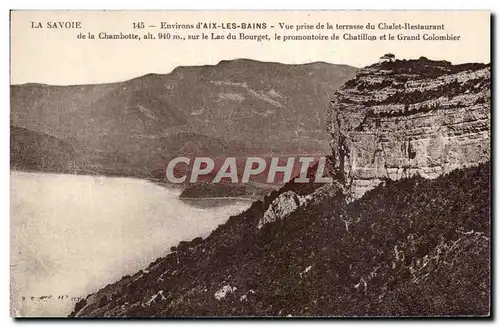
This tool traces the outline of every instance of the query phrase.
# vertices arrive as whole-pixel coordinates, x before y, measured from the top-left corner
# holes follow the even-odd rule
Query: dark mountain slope
[[[11,153],[10,160],[11,169],[42,171],[53,172],[80,173],[83,166],[87,166],[85,160],[85,156],[74,149],[71,145],[52,136],[35,132],[22,128],[11,126],[10,131],[10,149]]]
[[[100,171],[132,174],[146,176],[167,158],[175,155],[168,148],[180,149],[191,142],[199,143],[199,139],[206,137],[209,141],[200,147],[206,149],[206,155],[216,152],[223,156],[240,153],[245,149],[245,155],[271,153],[325,153],[328,149],[328,135],[323,132],[326,121],[324,104],[328,102],[328,96],[346,81],[354,76],[357,69],[349,66],[327,64],[322,62],[299,65],[288,65],[241,59],[221,62],[215,66],[179,67],[166,75],[150,74],[124,82],[96,85],[54,86],[37,84],[11,85],[11,124],[37,132],[51,135],[71,144],[77,149],[93,153]],[[219,146],[220,142],[230,144],[222,154]],[[180,133],[184,133],[184,137],[174,137]],[[179,144],[171,144],[172,140],[177,140]],[[191,141],[186,135],[190,135],[195,138]]]
[[[330,189],[329,196],[320,197],[281,220],[257,227],[258,221],[271,202],[282,190],[254,203],[246,212],[232,217],[205,239],[197,238],[190,242],[182,242],[165,257],[155,261],[146,269],[107,286],[76,305],[73,316],[357,316],[372,315],[383,316],[488,315],[490,311],[490,163],[472,168],[457,170],[433,180],[427,180],[420,177],[396,181],[389,181],[364,195],[361,199],[346,205],[340,192]]]

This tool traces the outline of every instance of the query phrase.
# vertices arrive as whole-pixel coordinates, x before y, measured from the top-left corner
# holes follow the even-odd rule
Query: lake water
[[[74,304],[79,299],[119,279],[124,275],[134,273],[159,257],[167,255],[171,246],[183,240],[189,240],[198,236],[207,237],[210,232],[229,218],[249,207],[250,201],[241,200],[207,201],[183,201],[178,198],[180,191],[137,179],[21,172],[14,171],[10,173],[11,181],[11,288],[12,314],[18,316],[66,316],[71,312]]]

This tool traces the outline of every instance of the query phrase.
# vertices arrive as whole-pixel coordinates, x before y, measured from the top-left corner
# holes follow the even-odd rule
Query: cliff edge
[[[445,61],[433,61],[422,57],[417,60],[398,60],[375,64],[360,70],[355,78],[347,82],[335,92],[329,107],[329,121],[326,129],[331,135],[332,154],[337,178],[344,182],[351,198],[358,198],[384,180],[395,180],[419,175],[425,178],[435,178],[454,169],[476,165],[490,159],[490,113],[491,81],[490,64],[470,64],[454,65]]]

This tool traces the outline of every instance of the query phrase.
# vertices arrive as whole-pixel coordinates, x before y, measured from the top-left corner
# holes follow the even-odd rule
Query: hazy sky
[[[473,12],[459,11],[329,11],[268,11],[232,12],[174,11],[169,12],[153,11],[61,11],[57,12],[37,11],[13,11],[11,17],[11,84],[34,82],[61,85],[112,82],[125,80],[149,73],[167,73],[177,66],[215,64],[222,60],[241,58],[296,64],[318,61],[362,67],[376,62],[381,55],[388,52],[395,53],[398,58],[414,58],[425,56],[431,59],[447,60],[454,63],[473,62],[490,62],[490,13],[486,11]],[[136,33],[142,36],[148,32],[156,36],[160,32],[176,32],[172,30],[159,30],[161,22],[195,25],[199,22],[235,23],[264,22],[268,24],[268,30],[224,30],[222,34],[243,32],[247,34],[273,34],[324,35],[338,34],[342,39],[338,41],[244,41],[238,40],[226,41],[205,40],[199,41],[146,40],[98,40],[98,33]],[[445,31],[407,31],[371,30],[355,31],[315,30],[285,31],[278,28],[280,23],[314,25],[318,23],[364,25],[369,22],[376,25],[380,23],[445,24]],[[341,35],[347,31],[354,35],[366,33],[380,35],[385,33],[413,35],[417,33],[460,35],[460,41],[344,41]],[[82,29],[63,29],[47,28],[47,23],[59,21],[81,22]],[[96,34],[96,40],[80,40],[75,37],[81,32]],[[145,22],[146,29],[133,29],[133,22]],[[200,30],[183,30],[183,34],[198,34]],[[44,28],[31,28],[39,23],[43,24]],[[213,32],[205,29],[206,34]]]

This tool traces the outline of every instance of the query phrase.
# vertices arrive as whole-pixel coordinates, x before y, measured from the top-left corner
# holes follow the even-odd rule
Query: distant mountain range
[[[198,155],[215,156],[227,155],[328,153],[328,136],[325,132],[326,108],[330,95],[345,82],[355,76],[357,68],[320,62],[298,65],[289,65],[241,59],[221,62],[214,66],[179,67],[164,75],[150,74],[124,82],[92,85],[54,86],[39,84],[11,85],[11,164],[18,169],[36,169],[90,173],[128,175],[140,177],[160,176],[169,158],[179,155],[192,156]]]

